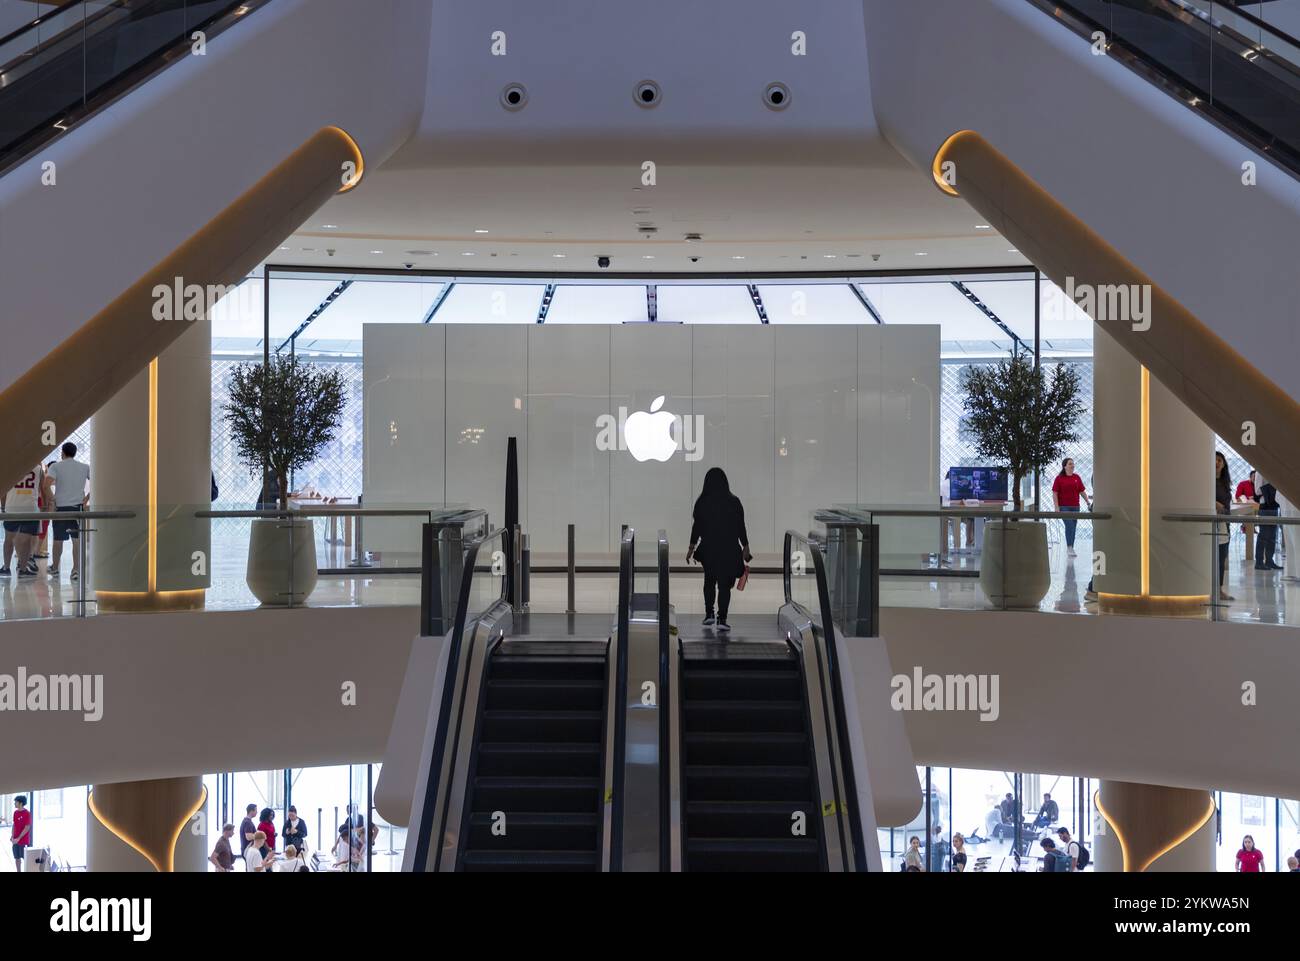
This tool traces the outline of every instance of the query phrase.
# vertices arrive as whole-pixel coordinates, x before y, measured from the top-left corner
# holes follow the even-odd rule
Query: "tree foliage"
[[[314,461],[324,447],[334,439],[344,407],[344,379],[340,371],[299,362],[296,357],[276,356],[267,367],[260,363],[242,363],[232,370],[229,383],[229,400],[223,407],[224,417],[241,458],[254,473],[261,473],[265,464],[278,483],[280,509],[287,509],[289,473]]]
[[[1036,368],[1026,352],[1017,352],[1012,358],[995,364],[968,367],[963,377],[964,406],[963,435],[973,443],[979,456],[1007,466],[1013,476],[1013,497],[1015,510],[1022,510],[1021,482],[1024,477],[1061,457],[1067,445],[1077,442],[1076,424],[1086,408],[1082,398],[1081,377],[1075,365],[1058,364],[1049,377],[1041,367]]]

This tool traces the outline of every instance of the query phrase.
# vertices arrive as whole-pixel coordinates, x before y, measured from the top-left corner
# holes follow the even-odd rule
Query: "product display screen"
[[[1002,468],[976,467],[951,467],[949,478],[949,496],[952,501],[964,500],[1003,501],[1008,500],[1008,471]]]

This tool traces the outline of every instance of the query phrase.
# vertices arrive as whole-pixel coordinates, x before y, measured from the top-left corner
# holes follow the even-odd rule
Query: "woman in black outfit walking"
[[[741,502],[730,490],[726,475],[721,468],[713,467],[706,473],[702,492],[694,505],[693,522],[686,562],[697,560],[704,567],[705,626],[716,626],[719,632],[730,631],[727,621],[731,589],[751,558]],[[717,602],[717,616],[715,621],[715,590]]]

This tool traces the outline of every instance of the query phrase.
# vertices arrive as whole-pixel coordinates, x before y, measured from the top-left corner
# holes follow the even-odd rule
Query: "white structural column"
[[[1102,780],[1094,798],[1099,816],[1094,832],[1092,855],[1098,872],[1211,872],[1215,870],[1215,805],[1210,791]]]
[[[92,508],[135,511],[136,519],[97,521],[90,543],[93,585],[101,611],[169,610],[202,607],[210,578],[210,522],[194,515],[210,506],[211,472],[211,320],[192,321],[193,329],[177,340],[98,411],[93,420]]]
[[[1092,481],[1098,510],[1113,514],[1113,520],[1094,523],[1095,585],[1104,612],[1205,616],[1211,580],[1211,543],[1205,526],[1162,521],[1162,514],[1192,511],[1213,514],[1213,435],[1209,429],[1105,332],[1095,327],[1094,475]]]

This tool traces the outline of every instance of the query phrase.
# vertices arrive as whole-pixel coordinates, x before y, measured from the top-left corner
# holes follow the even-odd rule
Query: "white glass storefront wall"
[[[856,297],[850,284],[844,283],[827,284],[823,283],[759,285],[759,289],[769,321],[773,324],[872,324],[876,323],[864,304]]]

